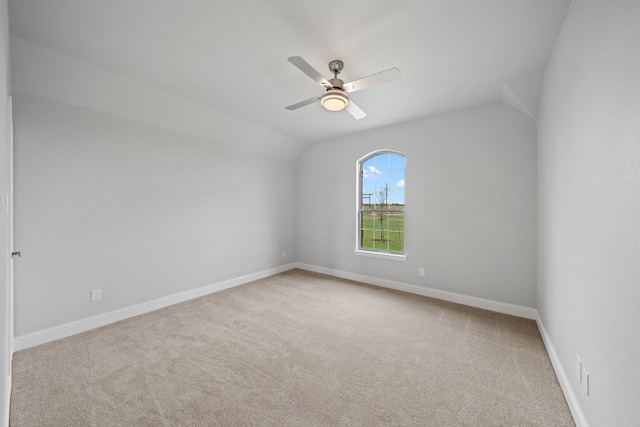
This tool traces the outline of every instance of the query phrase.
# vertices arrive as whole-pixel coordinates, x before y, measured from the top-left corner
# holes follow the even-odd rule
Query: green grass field
[[[366,211],[362,213],[361,224],[361,247],[368,249],[376,249],[397,252],[404,252],[404,211],[400,209],[393,209],[395,210],[384,212],[376,212]]]

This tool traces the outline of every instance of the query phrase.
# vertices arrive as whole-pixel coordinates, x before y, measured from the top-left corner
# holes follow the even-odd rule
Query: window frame
[[[406,261],[407,257],[406,242],[404,238],[403,251],[401,252],[371,248],[364,248],[361,241],[362,219],[363,203],[363,164],[370,159],[379,155],[386,154],[401,155],[404,160],[404,167],[403,172],[404,178],[406,178],[407,162],[407,158],[405,153],[391,149],[380,149],[369,153],[359,159],[356,163],[356,219],[355,242],[355,255],[400,261]],[[406,186],[403,190],[404,200],[404,207],[403,211],[404,215],[403,235],[406,236]]]

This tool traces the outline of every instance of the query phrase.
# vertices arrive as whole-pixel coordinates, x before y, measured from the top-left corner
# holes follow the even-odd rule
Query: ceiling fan
[[[366,113],[349,98],[348,94],[360,90],[397,80],[400,76],[400,72],[397,68],[393,68],[346,83],[337,77],[344,67],[343,61],[338,60],[334,60],[329,63],[329,69],[335,76],[328,80],[326,79],[302,58],[297,56],[291,56],[287,60],[327,90],[319,96],[316,96],[289,106],[285,108],[289,110],[294,110],[313,103],[317,101],[326,109],[330,111],[340,111],[345,109],[356,119],[361,119],[366,117]]]

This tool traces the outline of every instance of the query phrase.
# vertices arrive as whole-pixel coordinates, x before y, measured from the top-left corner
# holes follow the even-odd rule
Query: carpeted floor
[[[10,426],[487,426],[574,426],[573,421],[536,326],[532,321],[361,284],[299,270],[294,270],[14,354]]]

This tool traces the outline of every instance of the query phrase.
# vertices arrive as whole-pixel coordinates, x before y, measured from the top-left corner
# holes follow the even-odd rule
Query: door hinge
[[[21,257],[21,252],[12,252],[11,254],[11,258],[20,257]]]

